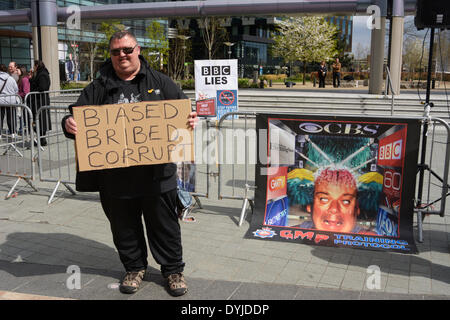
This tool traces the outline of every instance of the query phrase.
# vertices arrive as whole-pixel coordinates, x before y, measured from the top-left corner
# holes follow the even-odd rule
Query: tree
[[[90,80],[93,80],[94,78],[94,61],[98,47],[98,43],[96,42],[87,42],[87,46],[89,61],[90,76]]]
[[[359,72],[363,70],[367,70],[369,66],[368,60],[368,56],[370,52],[370,49],[368,45],[364,45],[360,43],[358,43],[355,50],[355,61],[356,67],[355,65],[356,71],[358,71]]]
[[[449,67],[450,57],[450,34],[449,30],[439,30],[436,39],[436,66],[436,72],[440,73],[439,79],[442,81],[445,73],[450,71]]]
[[[220,44],[227,40],[227,34],[226,29],[222,25],[222,19],[214,17],[206,17],[201,19],[197,19],[200,28],[202,33],[202,37],[207,51],[209,60],[214,59],[217,50]]]
[[[99,52],[101,53],[104,59],[106,59],[110,57],[109,46],[109,40],[114,33],[125,29],[125,26],[118,21],[111,21],[109,22],[102,22],[99,31],[105,35],[105,38],[101,41],[99,42],[98,47]]]
[[[157,21],[152,21],[150,25],[146,29],[146,34],[149,39],[151,39],[151,43],[146,47],[141,50],[141,54],[145,57],[152,68],[156,70],[161,70],[164,63],[168,61],[169,46],[169,42],[165,34],[165,28]]]
[[[187,41],[190,37],[183,33],[187,30],[183,30],[178,27],[176,36],[170,39],[170,51],[169,62],[168,64],[169,68],[168,72],[170,77],[176,80],[182,79],[185,72],[185,62],[188,58],[191,47],[191,41]]]
[[[414,72],[419,71],[420,66],[423,68],[425,68],[427,64],[428,50],[422,47],[422,42],[420,39],[411,37],[406,39],[404,43],[403,55],[402,60],[403,64],[408,71],[410,80],[414,80]]]
[[[303,62],[303,84],[305,84],[306,68],[307,63],[319,62],[323,60],[328,61],[337,55],[335,34],[337,30],[335,26],[328,23],[321,17],[312,17],[306,16],[304,17],[293,17],[279,22],[278,29],[279,34],[274,37],[273,54],[282,58],[288,63],[293,62],[297,60]]]
[[[339,58],[342,68],[351,68],[354,62],[354,58],[353,55],[345,52],[348,45],[347,42],[347,38],[344,34],[340,35],[338,31],[335,35],[336,45],[337,56],[335,56],[335,58]]]

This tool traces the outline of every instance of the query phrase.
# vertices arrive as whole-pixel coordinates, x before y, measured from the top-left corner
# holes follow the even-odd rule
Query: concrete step
[[[239,91],[239,111],[291,113],[301,111],[306,113],[315,114],[329,113],[350,114],[391,115],[392,103],[391,97],[382,95],[372,95],[361,93],[338,93],[283,90],[270,90],[244,89]],[[420,100],[418,95],[414,93],[410,93],[394,97],[394,102],[393,115],[404,116],[422,116],[424,113],[424,105],[421,100],[426,98],[422,93]],[[433,95],[432,100],[434,106],[431,110],[431,116],[441,118],[450,122],[450,110],[447,104],[447,98],[443,95]],[[193,100],[195,99],[195,92],[186,90],[186,94]]]

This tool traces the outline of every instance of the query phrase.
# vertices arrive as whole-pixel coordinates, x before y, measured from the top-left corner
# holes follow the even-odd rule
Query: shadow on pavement
[[[74,265],[79,267],[82,273],[87,274],[113,277],[119,280],[123,275],[125,271],[118,271],[119,268],[123,269],[118,257],[118,253],[112,248],[106,245],[96,241],[87,239],[74,235],[62,233],[49,233],[17,232],[9,234],[4,242],[0,246],[0,253],[12,257],[11,261],[0,261],[0,269],[5,271],[16,277],[24,277],[46,275],[60,273],[67,273],[68,267]],[[149,266],[147,269],[147,274],[160,274],[159,270]]]
[[[383,251],[338,248],[314,246],[311,253],[314,257],[333,263],[340,265],[346,265],[366,269],[371,265],[375,265],[379,266],[382,273],[407,276],[417,276],[435,280],[450,284],[450,267],[445,265],[430,261],[431,259],[424,258],[413,254],[406,254]],[[433,252],[434,255],[439,254],[449,254],[448,244],[446,247],[444,241],[442,246],[434,246],[429,243],[421,244],[417,242],[417,237],[415,237],[419,253]],[[429,230],[426,234],[427,239],[434,239],[441,238],[447,235],[446,232]]]

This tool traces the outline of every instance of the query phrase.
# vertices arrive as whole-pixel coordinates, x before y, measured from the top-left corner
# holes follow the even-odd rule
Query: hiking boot
[[[176,273],[168,276],[167,280],[168,288],[169,293],[173,296],[179,296],[183,295],[187,293],[188,289],[186,282],[182,273]]]
[[[139,270],[141,271],[127,272],[126,273],[120,284],[119,288],[120,292],[129,294],[137,292],[144,278],[146,271],[147,270]]]

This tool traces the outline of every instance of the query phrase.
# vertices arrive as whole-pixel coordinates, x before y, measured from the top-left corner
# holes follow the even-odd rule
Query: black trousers
[[[340,73],[338,72],[334,72],[333,75],[333,87],[340,87]]]
[[[12,107],[2,107],[4,108],[0,108],[0,134],[3,129],[3,124],[5,116],[6,114],[6,120],[10,134],[16,133],[16,127],[17,123],[16,114],[16,108]]]
[[[152,255],[155,260],[161,267],[162,276],[166,277],[174,273],[183,272],[185,264],[182,259],[181,231],[176,210],[176,200],[177,194],[176,189],[165,193],[130,199],[120,199],[112,197],[100,192],[100,198],[103,209],[110,223],[114,243],[118,251],[120,260],[124,266],[126,271],[138,271],[146,268],[148,264],[147,259],[147,248],[142,218],[143,216],[144,220],[149,247]]]
[[[319,88],[325,88],[325,77],[323,76],[319,76]]]

